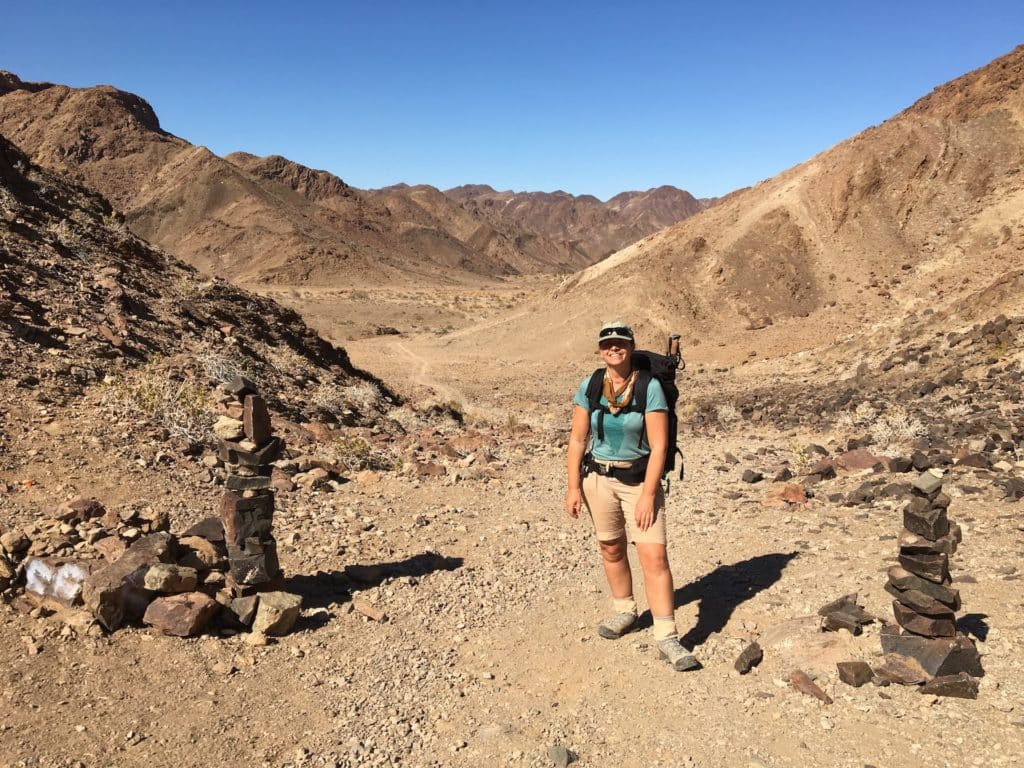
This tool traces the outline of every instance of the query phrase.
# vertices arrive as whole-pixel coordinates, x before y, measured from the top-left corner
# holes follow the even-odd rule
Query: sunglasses
[[[614,327],[602,329],[599,333],[599,339],[602,339],[611,336],[625,337],[631,341],[633,338],[633,332],[627,327]]]
[[[603,350],[614,348],[626,349],[631,343],[630,341],[616,338],[614,339],[606,339],[599,341],[599,348]]]

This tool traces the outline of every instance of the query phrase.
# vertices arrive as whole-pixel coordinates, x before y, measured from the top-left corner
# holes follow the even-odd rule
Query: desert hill
[[[642,192],[622,192],[604,203],[592,195],[575,196],[565,192],[499,192],[487,185],[465,185],[446,190],[445,195],[458,202],[466,209],[493,222],[507,222],[559,242],[563,242],[586,254],[590,262],[595,262],[639,239],[691,216],[710,206],[715,200],[698,200],[689,193],[671,186],[663,186]]]
[[[585,267],[615,249],[659,227],[676,205],[664,201],[641,212],[633,201],[628,213],[605,213],[627,223],[612,240],[601,234],[601,243],[579,242],[579,235],[548,234],[514,218],[485,216],[479,209],[462,205],[432,187],[402,185],[382,190],[357,190],[329,172],[308,168],[280,156],[258,157],[240,152],[221,158],[163,130],[152,107],[140,97],[107,86],[79,89],[45,83],[26,83],[7,72],[0,74],[0,130],[41,166],[69,176],[107,196],[135,233],[209,273],[241,282],[338,286],[436,282],[471,283],[517,274],[566,273]],[[672,222],[691,210],[684,206]]]
[[[181,437],[190,438],[190,411],[180,395],[203,388],[211,369],[260,377],[275,408],[296,418],[314,415],[307,389],[319,385],[367,387],[380,395],[360,417],[372,423],[391,395],[380,382],[352,367],[346,352],[323,341],[292,311],[219,280],[204,280],[195,269],[150,246],[126,229],[104,197],[32,165],[16,147],[0,134],[0,378],[4,400],[21,388],[47,402],[69,402],[99,382],[131,379],[143,368],[154,375],[145,407],[169,406],[177,411]],[[164,403],[154,402],[165,394],[170,398]]]
[[[523,322],[554,341],[536,353],[558,358],[588,349],[593,326],[611,314],[633,318],[646,338],[654,339],[673,329],[682,333],[695,358],[729,362],[806,350],[859,331],[900,322],[910,314],[958,308],[974,315],[1019,312],[1021,293],[981,294],[1004,275],[1024,268],[1024,123],[1024,46],[940,88],[896,116],[767,181],[732,195],[695,217],[638,242],[566,280],[553,297],[529,308],[507,333],[499,326],[489,330],[482,346],[522,352]]]

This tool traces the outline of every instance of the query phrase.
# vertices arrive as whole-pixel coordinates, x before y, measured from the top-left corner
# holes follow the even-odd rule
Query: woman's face
[[[617,366],[628,360],[634,348],[634,344],[628,341],[619,339],[608,339],[599,341],[599,352],[603,361],[606,365]]]

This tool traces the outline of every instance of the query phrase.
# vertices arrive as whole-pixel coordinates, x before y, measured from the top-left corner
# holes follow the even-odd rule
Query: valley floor
[[[1018,765],[1024,760],[1024,606],[1018,580],[1024,536],[1014,509],[1000,502],[955,498],[951,513],[964,523],[965,543],[954,559],[973,633],[979,636],[987,672],[978,701],[937,699],[900,686],[851,688],[836,681],[834,661],[879,655],[878,624],[860,636],[816,634],[811,613],[837,596],[857,591],[870,613],[891,617],[890,599],[882,588],[900,518],[890,503],[858,511],[821,502],[782,511],[762,504],[768,488],[738,482],[744,464],[720,472],[724,450],[755,459],[763,439],[689,440],[689,479],[671,490],[668,514],[680,626],[705,668],[676,674],[657,658],[647,628],[615,642],[598,639],[594,630],[607,605],[594,539],[585,521],[572,522],[562,512],[562,449],[519,450],[501,480],[414,483],[388,476],[289,503],[277,526],[290,588],[306,595],[301,630],[265,648],[252,648],[239,637],[181,640],[130,629],[104,638],[0,608],[0,651],[4,680],[0,735],[0,766],[198,766],[240,761],[260,765],[414,766],[550,765],[547,748],[558,743],[578,754],[580,766]],[[772,634],[779,640],[749,676],[737,675],[732,662],[750,639]],[[828,707],[793,690],[785,681],[797,666],[813,674],[836,702]],[[366,601],[386,613],[385,621],[374,622],[352,608]]]

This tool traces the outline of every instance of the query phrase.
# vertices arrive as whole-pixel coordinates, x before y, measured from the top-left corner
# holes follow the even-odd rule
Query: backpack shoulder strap
[[[647,404],[648,390],[652,375],[649,370],[641,369],[638,372],[637,380],[635,384],[633,401],[635,405],[633,409],[644,415],[647,410]],[[642,448],[646,433],[646,420],[642,418],[641,425],[641,429],[638,441],[638,448]]]
[[[603,368],[599,368],[594,371],[590,378],[586,391],[587,399],[590,411],[600,408],[600,400],[602,395],[603,385],[603,381],[605,372]]]
[[[639,369],[637,379],[634,388],[634,402],[636,405],[636,410],[642,413],[646,413],[647,405],[648,390],[652,375],[649,370]]]
[[[603,385],[605,373],[605,369],[598,367],[591,376],[587,388],[587,399],[590,413],[597,411],[597,440],[602,442],[605,438],[603,426],[604,416],[606,409],[600,402],[603,390]]]

